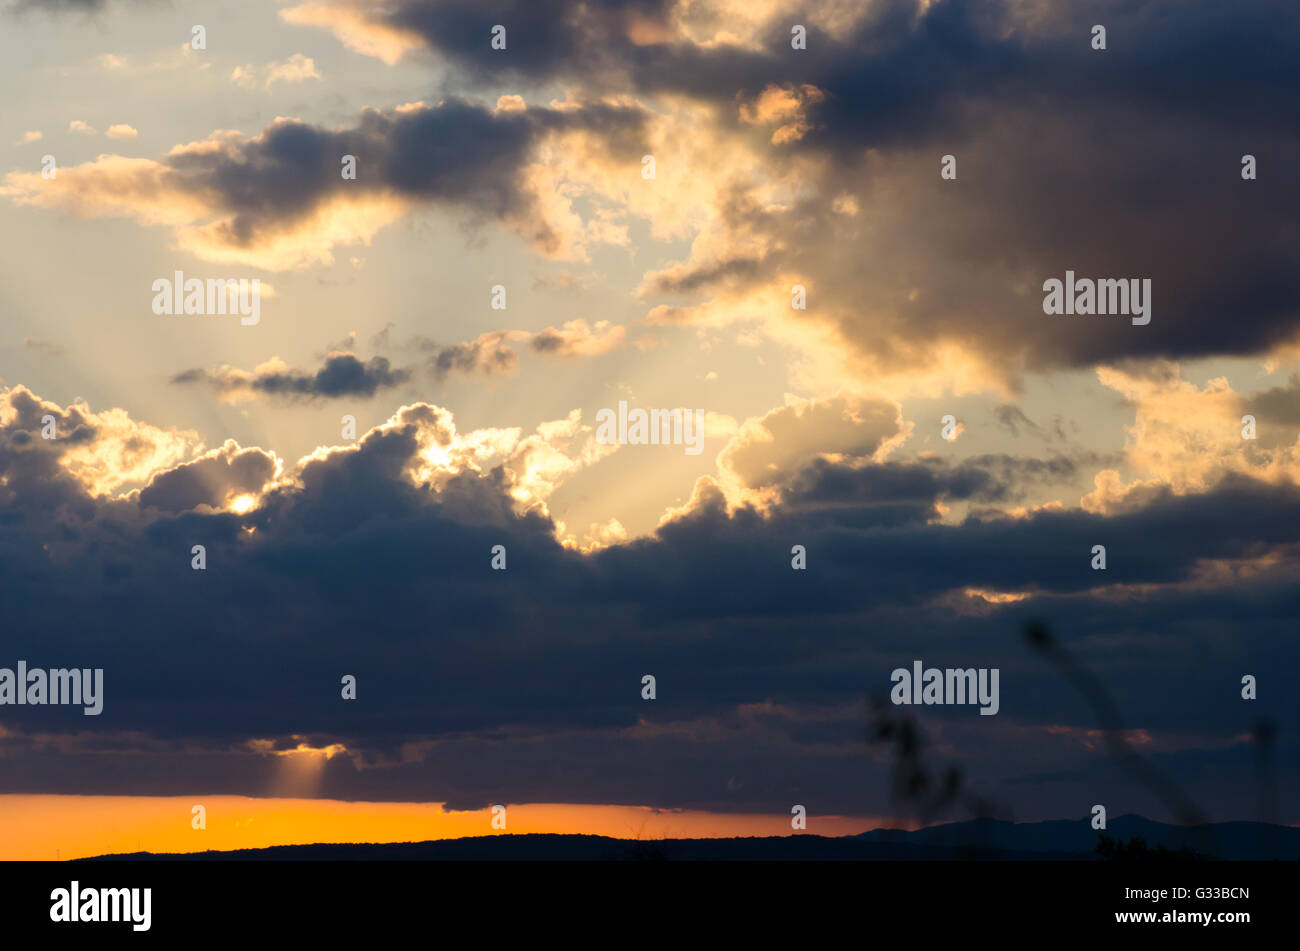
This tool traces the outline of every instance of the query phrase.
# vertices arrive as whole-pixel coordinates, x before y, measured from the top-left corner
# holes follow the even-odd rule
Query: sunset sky
[[[1082,818],[1095,804],[1169,821],[1166,804],[1109,759],[1088,701],[1021,637],[1038,617],[1109,692],[1135,745],[1212,818],[1300,821],[1296,622],[1300,615],[1300,132],[1300,8],[1286,0],[810,0],[798,9],[768,0],[58,0],[0,0],[0,667],[104,668],[103,714],[58,705],[0,705],[0,859],[492,833],[488,807],[507,803],[511,830],[647,835],[789,834],[792,805],[806,806],[809,832],[838,835],[915,818],[892,794],[890,750],[867,744],[869,696],[887,696],[895,667],[999,668],[1002,700],[996,717],[967,706],[901,707],[922,725],[935,766],[959,764],[970,789],[1017,819]],[[1044,281],[1149,278],[1151,321],[1044,313]],[[155,281],[184,277],[260,280],[260,319],[154,313]],[[597,413],[628,407],[702,410],[704,450],[598,441]],[[1262,796],[1251,732],[1262,718],[1277,724],[1275,807]],[[190,804],[207,802],[208,829],[190,829]]]

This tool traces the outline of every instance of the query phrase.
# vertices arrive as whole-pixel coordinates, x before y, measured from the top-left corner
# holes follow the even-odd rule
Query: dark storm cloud
[[[6,657],[35,665],[104,667],[105,712],[93,719],[61,707],[6,707],[0,790],[159,793],[183,763],[211,791],[261,791],[270,765],[247,741],[347,745],[365,769],[336,756],[314,794],[362,799],[446,799],[463,806],[498,801],[598,801],[736,809],[788,809],[791,769],[800,774],[800,794],[844,811],[887,811],[886,768],[861,747],[863,695],[889,689],[889,671],[918,657],[943,666],[998,666],[1002,671],[1001,715],[967,720],[968,708],[922,711],[983,782],[1021,807],[1059,813],[1079,788],[1063,781],[1050,801],[1013,781],[1057,755],[1088,776],[1108,775],[1108,765],[1078,746],[1054,747],[1045,727],[1094,728],[1089,711],[1024,644],[1018,632],[1031,615],[1056,620],[1058,637],[1096,669],[1135,727],[1200,735],[1197,749],[1228,742],[1242,730],[1238,672],[1261,672],[1268,686],[1258,706],[1293,722],[1296,704],[1267,675],[1296,666],[1293,626],[1300,489],[1235,478],[1200,496],[1158,495],[1117,515],[1043,511],[1024,518],[973,516],[954,526],[929,517],[936,498],[996,498],[1007,475],[981,463],[843,470],[823,462],[794,477],[786,499],[766,515],[744,508],[728,513],[720,495],[703,489],[693,509],[648,537],[585,556],[557,545],[549,519],[516,513],[506,471],[462,472],[433,488],[413,481],[423,450],[451,439],[444,412],[417,404],[352,448],[312,460],[245,515],[180,510],[183,505],[250,488],[269,471],[259,452],[160,474],[137,499],[91,499],[59,466],[70,447],[39,440],[41,404],[20,393],[0,444],[0,571],[6,595]],[[1231,585],[1188,585],[1204,560],[1271,556]],[[36,733],[101,744],[91,771],[82,753],[57,753]],[[1026,601],[998,606],[962,594],[966,588],[1027,593]],[[1212,803],[1222,802],[1223,784],[1191,776]],[[659,700],[640,700],[642,674],[658,677]],[[339,699],[342,675],[358,677],[358,701]],[[1091,546],[1107,545],[1108,570],[1090,570]],[[792,545],[807,547],[808,571],[790,570]],[[206,545],[207,570],[190,569],[192,545]],[[508,570],[491,570],[491,551],[506,545]],[[403,758],[409,742],[428,753]]]
[[[819,193],[785,208],[749,206],[728,210],[723,219],[737,242],[760,236],[771,249],[758,270],[765,284],[788,272],[804,276],[815,290],[806,318],[835,326],[850,348],[878,369],[910,366],[938,342],[954,342],[1014,380],[1017,371],[1086,366],[1132,358],[1255,354],[1296,338],[1300,282],[1291,263],[1300,255],[1300,240],[1288,224],[1300,214],[1300,201],[1284,170],[1300,166],[1300,134],[1283,124],[1232,133],[1207,119],[1152,117],[1117,103],[1113,110],[1008,109],[988,116],[982,128],[884,149],[871,162],[828,166],[817,184]],[[1078,278],[1150,279],[1151,322],[1135,327],[1127,316],[1049,316],[1043,312],[1043,281],[1064,278],[1069,270]],[[751,293],[757,278],[734,281],[735,271],[752,263],[724,256],[695,262],[650,282],[655,292],[695,287],[704,297]],[[1266,156],[1278,173],[1253,181],[1240,180],[1240,158],[1244,153]],[[833,213],[833,200],[845,192],[857,197],[862,222]],[[939,179],[940,155],[957,159],[958,179],[949,183]]]
[[[787,209],[756,207],[734,230],[770,236],[766,258],[722,256],[652,280],[653,293],[729,291],[793,270],[814,278],[820,296],[808,317],[833,323],[858,352],[895,364],[919,343],[947,339],[981,354],[1004,375],[1136,357],[1254,354],[1294,338],[1300,303],[1300,238],[1288,224],[1300,215],[1300,197],[1287,170],[1300,166],[1300,129],[1284,120],[1300,91],[1300,7],[1275,0],[1054,4],[939,0],[920,12],[911,0],[865,5],[859,22],[834,34],[818,26],[815,15],[778,14],[761,29],[758,48],[694,44],[666,30],[647,42],[645,25],[670,24],[671,3],[584,4],[566,0],[486,9],[477,4],[399,1],[374,7],[376,21],[413,31],[475,83],[571,81],[640,93],[679,92],[720,105],[723,121],[754,140],[778,166],[788,157],[820,156],[830,163],[815,181],[818,193]],[[1151,279],[1152,323],[1138,328],[1121,318],[1051,317],[1042,312],[1043,282],[1071,270],[1079,277]],[[770,129],[744,126],[735,108],[773,85],[791,88],[807,83],[824,94],[803,106],[804,136],[781,145],[766,142]],[[835,230],[831,201],[844,190],[858,197],[869,233]],[[790,25],[799,19],[810,29],[807,51],[790,49]],[[498,22],[511,30],[508,50],[492,51],[487,38]],[[948,153],[957,158],[958,180],[939,180],[939,158]],[[1241,180],[1244,154],[1258,158],[1259,180]],[[1090,48],[1094,23],[1108,30],[1105,51]]]
[[[539,81],[573,79],[645,92],[673,91],[728,104],[769,84],[811,83],[829,94],[816,108],[817,130],[805,145],[839,148],[881,146],[897,134],[909,139],[982,120],[973,104],[1081,106],[1113,102],[1238,124],[1273,123],[1300,81],[1296,52],[1300,39],[1300,16],[1292,5],[1271,0],[1247,0],[1228,6],[1208,0],[1103,0],[1086,4],[1044,4],[1034,8],[1007,0],[935,0],[920,11],[916,0],[888,0],[862,5],[857,22],[833,34],[818,23],[816,6],[805,15],[781,11],[760,28],[757,49],[723,41],[700,47],[670,28],[675,16],[702,23],[712,13],[721,32],[733,25],[707,2],[686,7],[671,0],[517,0],[488,7],[470,0],[389,0],[362,9],[372,22],[412,32],[439,54],[470,70],[472,78],[498,83],[513,75]],[[491,31],[497,23],[506,26],[511,40],[506,51],[490,48]],[[1100,53],[1090,47],[1092,25],[1106,26],[1109,46]],[[791,26],[797,22],[808,30],[807,50],[791,49]]]
[[[1131,356],[1252,354],[1294,337],[1300,305],[1300,278],[1288,263],[1300,255],[1300,239],[1287,223],[1300,214],[1300,199],[1284,170],[1300,165],[1300,129],[1277,119],[1300,90],[1300,9],[1281,3],[1052,5],[1041,24],[1001,35],[1014,6],[948,2],[934,4],[914,26],[856,38],[875,55],[833,58],[825,76],[814,80],[830,94],[808,108],[809,133],[793,149],[834,155],[837,167],[825,185],[829,197],[845,186],[890,223],[887,242],[849,243],[836,250],[810,233],[826,214],[810,207],[794,227],[791,262],[820,275],[836,302],[873,318],[837,317],[844,334],[866,349],[888,350],[883,337],[956,339],[997,361],[1022,360],[1027,367],[1079,366]],[[1069,270],[1081,277],[1151,278],[1152,322],[1139,328],[1120,318],[1050,317],[1042,313],[1042,282]],[[1275,170],[1251,182],[1240,178],[1243,153]],[[1088,44],[1092,23],[1107,26],[1108,49],[1094,52]],[[948,153],[957,158],[957,181],[940,181],[939,158]],[[877,148],[884,159],[864,169],[861,150]],[[781,228],[791,238],[789,215]]]
[[[1086,456],[1080,459],[1059,455],[1046,459],[983,453],[953,466],[930,458],[914,462],[889,462],[853,468],[816,460],[794,475],[784,487],[783,504],[790,509],[828,504],[893,505],[916,505],[914,512],[924,518],[934,514],[934,504],[942,499],[985,503],[1015,501],[1034,485],[1069,483],[1079,475],[1083,464],[1096,465],[1100,457]]]
[[[392,367],[387,358],[376,356],[364,362],[351,353],[330,353],[315,372],[293,369],[259,369],[251,373],[228,367],[209,369],[197,368],[181,372],[171,379],[173,384],[205,384],[222,394],[249,394],[271,396],[316,398],[369,397],[383,390],[394,388],[406,382],[411,376],[409,369]]]

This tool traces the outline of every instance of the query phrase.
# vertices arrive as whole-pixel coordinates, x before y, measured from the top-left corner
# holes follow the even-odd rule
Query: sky
[[[824,835],[915,821],[888,743],[872,742],[871,697],[888,697],[899,667],[998,669],[997,715],[966,705],[893,705],[920,727],[932,773],[959,768],[966,792],[1015,819],[1084,818],[1093,807],[1177,820],[1172,800],[1111,756],[1095,704],[1069,670],[1085,669],[1116,711],[1126,743],[1210,819],[1300,821],[1294,738],[1300,454],[1300,127],[1289,120],[1300,87],[1300,10],[1284,0],[1060,2],[1033,0],[812,0],[797,11],[768,0],[232,0],[0,0],[0,582],[5,604],[0,667],[103,669],[103,707],[0,704],[0,802],[15,830],[6,858],[92,849],[101,839],[58,840],[57,828],[91,829],[108,802],[146,848],[224,847],[491,831],[489,807],[505,803],[530,830],[622,834],[643,815],[690,816],[688,834],[787,832],[796,805]],[[1148,317],[1048,313],[1047,282],[1074,277],[1147,286]],[[257,282],[257,314],[159,313],[159,284],[184,279]],[[701,437],[644,446],[601,429],[619,410],[687,410]],[[1064,668],[1023,634],[1037,619],[1078,668]],[[202,838],[173,800],[218,803]],[[257,811],[296,817],[265,833],[233,830]]]

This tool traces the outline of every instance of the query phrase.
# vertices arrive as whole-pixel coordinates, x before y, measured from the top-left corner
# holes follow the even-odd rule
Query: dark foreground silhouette
[[[830,838],[803,833],[787,836],[710,839],[624,840],[592,835],[508,834],[409,843],[296,845],[244,850],[162,854],[144,852],[95,857],[84,861],[111,859],[188,861],[254,860],[285,861],[597,861],[620,860],[735,861],[1106,861],[1300,860],[1300,828],[1251,822],[1232,822],[1190,827],[1171,825],[1128,814],[1110,821],[1104,833],[1091,829],[1088,819],[1022,823],[983,819],[934,826],[914,831],[879,829],[853,836]]]

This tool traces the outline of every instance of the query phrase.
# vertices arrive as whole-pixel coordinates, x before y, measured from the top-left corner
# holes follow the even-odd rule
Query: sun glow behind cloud
[[[256,495],[248,494],[242,494],[235,497],[230,504],[230,511],[239,514],[246,514],[256,507],[257,501]]]

